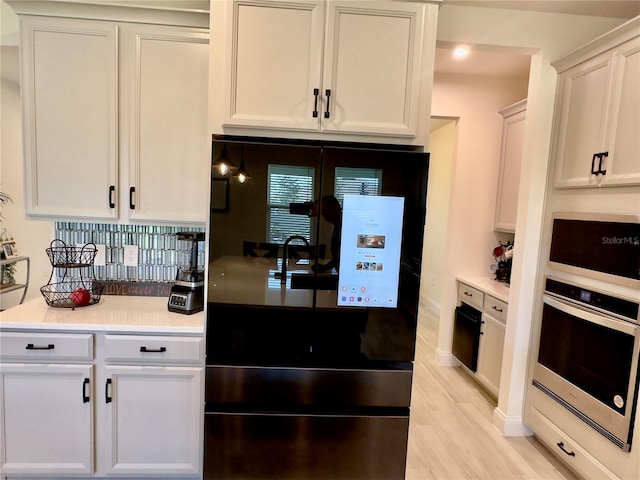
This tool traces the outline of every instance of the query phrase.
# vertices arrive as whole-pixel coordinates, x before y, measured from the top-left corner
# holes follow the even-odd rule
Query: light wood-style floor
[[[503,437],[492,423],[492,415],[497,402],[477,384],[461,367],[442,367],[435,363],[435,347],[437,343],[437,331],[431,322],[421,322],[418,332],[411,415],[406,480],[430,480],[434,479],[459,480],[510,480],[514,479],[543,480],[563,479],[574,480],[579,479],[548,451],[535,437]]]

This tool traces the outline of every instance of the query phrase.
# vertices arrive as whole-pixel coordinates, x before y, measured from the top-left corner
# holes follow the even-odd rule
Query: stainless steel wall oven
[[[640,354],[639,302],[570,284],[553,278],[546,278],[538,358],[534,368],[533,384],[626,452],[630,450],[638,395],[638,362]]]

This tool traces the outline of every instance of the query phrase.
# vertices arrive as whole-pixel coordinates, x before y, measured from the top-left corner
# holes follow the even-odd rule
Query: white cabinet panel
[[[53,476],[88,474],[93,472],[93,403],[92,392],[93,378],[91,365],[1,364],[0,369],[0,429],[2,433],[0,455],[2,474],[7,475],[15,473]]]
[[[613,87],[614,91],[613,95],[617,98],[616,105],[612,113],[612,119],[613,123],[608,142],[611,161],[605,161],[604,166],[608,171],[602,181],[606,184],[640,184],[640,50],[640,38],[627,44],[619,50],[614,59],[617,83]]]
[[[146,220],[192,222],[205,223],[208,212],[209,145],[207,132],[208,78],[208,34],[178,28],[145,26],[123,26],[123,58],[122,79],[127,82],[129,102],[129,184],[121,201],[129,207],[128,217],[132,220]]]
[[[148,221],[173,223],[204,224],[208,214],[210,147],[208,131],[208,33],[203,29],[177,26],[137,24],[50,17],[21,17],[23,50],[22,61],[24,92],[23,99],[26,173],[27,214],[40,217]]]
[[[117,25],[101,22],[33,17],[23,17],[21,21],[22,74],[24,129],[24,151],[26,162],[27,214],[110,219],[116,219],[115,201],[117,178],[117,94]]]
[[[494,230],[514,233],[516,224],[520,176],[523,150],[524,131],[526,116],[526,99],[504,109],[500,113],[504,116],[503,124],[500,165],[494,224]]]
[[[555,186],[560,188],[579,187],[633,185],[640,184],[640,134],[640,93],[638,87],[640,80],[640,39],[638,35],[640,19],[636,19],[623,26],[621,30],[602,37],[594,44],[587,45],[569,57],[554,64],[560,72],[556,102],[556,123],[552,156],[555,161]]]
[[[105,368],[109,383],[105,400],[108,429],[105,445],[107,461],[106,472],[110,474],[134,474],[169,476],[192,475],[201,473],[200,438],[199,434],[202,417],[201,381],[203,367],[141,367],[127,366],[117,367],[109,366]]]
[[[228,52],[230,64],[225,91],[225,99],[228,103],[229,112],[224,122],[231,125],[246,125],[269,128],[319,129],[320,115],[312,113],[321,109],[321,96],[313,93],[316,88],[319,92],[322,60],[322,48],[324,25],[324,2],[290,2],[238,1],[233,3],[227,22],[230,27],[233,52]]]
[[[431,30],[435,29],[437,6],[412,2],[374,2],[320,1],[288,2],[276,0],[231,0],[212,3],[211,24],[216,39],[211,44],[211,93],[210,104],[211,126],[214,134],[248,134],[266,136],[302,135],[306,138],[344,140],[344,133],[359,140],[413,143],[418,135],[418,125],[422,106],[421,90],[433,82],[428,75],[433,56],[426,56],[422,48],[433,50]]]
[[[330,3],[324,65],[323,86],[330,116],[322,122],[323,131],[374,133],[380,134],[416,136],[418,105],[416,100],[420,85],[419,81],[421,52],[420,32],[424,15],[422,7],[409,3],[374,3],[367,5],[350,2]],[[326,97],[327,88],[331,91],[330,98]]]
[[[482,334],[479,347],[477,375],[479,380],[484,384],[487,389],[497,397],[499,390],[504,344],[506,325],[483,312],[482,319],[483,324],[481,332]]]

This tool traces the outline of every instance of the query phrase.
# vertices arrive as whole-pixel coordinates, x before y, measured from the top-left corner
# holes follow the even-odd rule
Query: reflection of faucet
[[[302,240],[307,247],[311,247],[308,241],[305,237],[298,235],[294,235],[287,238],[284,243],[283,249],[282,270],[281,268],[280,279],[281,285],[285,285],[286,283],[287,264],[288,254],[288,247],[289,243],[293,240]]]

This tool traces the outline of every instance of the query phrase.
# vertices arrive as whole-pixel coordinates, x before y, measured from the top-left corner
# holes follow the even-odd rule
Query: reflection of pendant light
[[[240,183],[244,183],[246,180],[251,178],[251,176],[248,172],[245,167],[244,158],[244,146],[242,149],[241,157],[241,161],[240,168],[235,172],[234,177],[238,179]]]
[[[238,167],[234,165],[228,157],[228,153],[226,148],[226,144],[225,144],[220,155],[217,160],[213,162],[212,166],[217,170],[219,174],[224,176],[233,171],[237,170]]]

